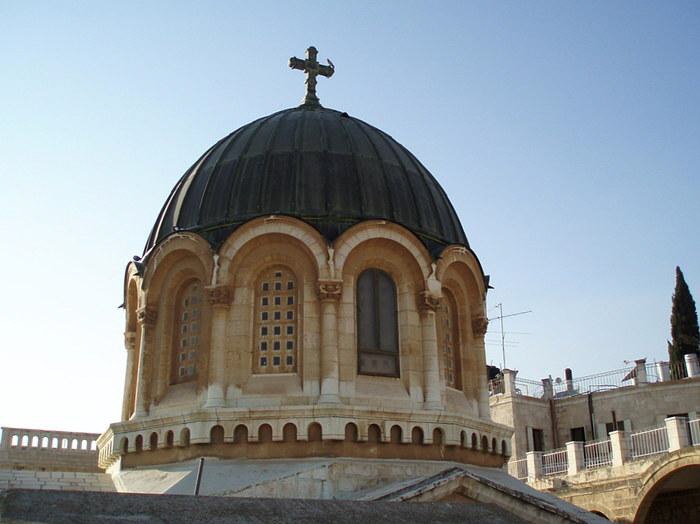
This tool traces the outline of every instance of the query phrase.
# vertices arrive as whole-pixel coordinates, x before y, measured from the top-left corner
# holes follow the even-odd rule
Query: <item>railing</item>
[[[635,366],[590,375],[578,377],[568,382],[560,380],[552,384],[552,391],[555,397],[560,397],[614,389],[621,387],[630,386],[641,381],[652,383],[681,380],[687,377],[685,362],[680,362],[673,364],[652,362],[644,364],[644,371],[646,378],[636,376],[640,370]],[[516,378],[514,382],[515,393],[525,396],[541,399],[544,395],[544,388],[541,382],[524,378]],[[488,382],[491,395],[504,392],[503,378],[499,377]],[[661,365],[668,366],[668,371],[664,372],[660,370]]]
[[[584,445],[584,463],[586,469],[592,469],[612,464],[612,449],[610,440],[605,440],[588,443]]]
[[[513,460],[509,461],[507,466],[509,475],[513,476],[519,480],[526,480],[528,477],[527,459],[522,459],[518,460]]]
[[[568,462],[566,448],[561,449],[542,454],[542,472],[544,476],[558,475],[567,472],[568,468]]]
[[[631,459],[634,459],[667,452],[669,447],[666,426],[630,434],[629,438]]]
[[[528,379],[516,378],[515,381],[515,392],[520,395],[537,398],[541,398],[544,394],[543,384],[540,382]]]
[[[688,424],[690,433],[690,440],[691,445],[696,446],[700,445],[700,419],[691,420]]]

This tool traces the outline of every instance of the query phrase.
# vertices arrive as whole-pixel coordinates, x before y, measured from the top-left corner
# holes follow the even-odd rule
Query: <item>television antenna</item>
[[[505,342],[505,333],[502,319],[532,313],[532,310],[528,310],[510,314],[503,315],[503,308],[501,302],[494,307],[499,309],[499,316],[488,319],[490,321],[497,319],[500,321],[501,341],[502,350],[503,366],[504,370],[506,367]]]

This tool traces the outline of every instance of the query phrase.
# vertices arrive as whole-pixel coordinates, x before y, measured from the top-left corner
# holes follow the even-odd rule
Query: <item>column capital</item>
[[[429,291],[423,291],[418,294],[417,302],[418,300],[418,309],[422,312],[436,312],[440,304],[440,297],[437,296]]]
[[[127,351],[130,351],[135,349],[136,341],[136,332],[134,331],[126,331],[124,334],[124,341],[125,347]]]
[[[209,286],[205,288],[207,299],[210,305],[214,307],[229,307],[233,300],[233,288],[226,285],[222,285],[218,286]]]
[[[152,325],[156,323],[157,317],[157,309],[147,306],[137,309],[137,322],[142,325]]]
[[[342,281],[334,279],[324,279],[318,281],[318,295],[322,301],[339,301],[342,294]]]
[[[486,333],[488,326],[488,320],[485,316],[481,315],[476,316],[472,317],[472,331],[475,336],[482,336]]]

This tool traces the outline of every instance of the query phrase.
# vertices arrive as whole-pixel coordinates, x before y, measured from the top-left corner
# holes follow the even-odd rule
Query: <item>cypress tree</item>
[[[675,371],[674,375],[686,374],[675,370],[683,370],[684,355],[691,353],[700,354],[700,333],[695,303],[680,268],[676,266],[676,284],[672,300],[671,327],[671,333],[672,339],[668,346],[671,369]]]

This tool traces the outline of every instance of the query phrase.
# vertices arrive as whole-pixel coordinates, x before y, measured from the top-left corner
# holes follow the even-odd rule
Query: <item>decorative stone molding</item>
[[[418,307],[420,311],[431,311],[436,312],[440,305],[440,297],[436,296],[432,293],[428,291],[423,291],[418,294]]]
[[[128,331],[124,333],[124,341],[125,347],[127,350],[131,350],[135,349],[136,341],[136,332],[132,331]]]
[[[146,306],[138,309],[136,313],[137,313],[137,323],[142,324],[151,325],[155,323],[157,319],[157,310],[154,308]]]
[[[488,326],[488,319],[484,316],[476,316],[472,318],[472,331],[475,336],[482,336],[486,333]]]
[[[212,306],[228,306],[232,303],[233,297],[233,289],[229,286],[213,286],[205,288],[207,299]]]
[[[319,280],[318,285],[318,292],[319,296],[322,301],[329,300],[335,301],[339,300],[342,294],[342,281],[338,280]]]

